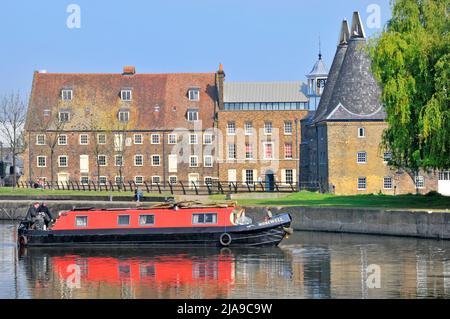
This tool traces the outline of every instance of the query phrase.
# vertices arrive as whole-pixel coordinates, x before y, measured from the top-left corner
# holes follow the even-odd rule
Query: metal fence
[[[321,189],[317,183],[299,183],[301,184],[259,181],[252,183],[221,181],[215,181],[206,184],[197,182],[179,181],[175,183],[164,182],[162,183],[154,183],[144,182],[140,184],[130,181],[118,184],[112,181],[105,183],[100,183],[93,181],[86,183],[81,183],[77,181],[57,182],[52,183],[48,181],[39,184],[31,181],[21,181],[17,183],[17,187],[21,188],[36,189],[42,189],[65,190],[90,192],[95,191],[124,192],[133,192],[139,189],[148,193],[157,193],[162,194],[164,193],[190,195],[206,195],[236,193],[261,193],[265,192],[288,193],[296,192],[300,190],[305,190],[316,191]]]

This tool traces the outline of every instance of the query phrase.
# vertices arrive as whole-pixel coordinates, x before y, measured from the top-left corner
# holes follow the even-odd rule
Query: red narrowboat
[[[165,204],[148,208],[109,209],[77,208],[71,211],[61,212],[53,225],[46,229],[36,228],[32,221],[25,220],[20,223],[18,231],[18,241],[21,246],[103,246],[130,245],[145,245],[166,247],[173,246],[222,247],[255,246],[276,246],[292,231],[290,227],[292,220],[290,214],[282,214],[274,216],[266,217],[264,221],[254,222],[246,216],[244,209],[231,205],[204,205],[199,203],[182,202]]]

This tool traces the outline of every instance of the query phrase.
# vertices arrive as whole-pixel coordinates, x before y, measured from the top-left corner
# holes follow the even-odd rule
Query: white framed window
[[[212,186],[213,184],[213,182],[214,178],[210,176],[205,176],[204,179],[204,185],[207,186]]]
[[[383,188],[386,189],[392,189],[393,187],[393,180],[392,176],[385,176],[383,179]]]
[[[65,111],[61,111],[61,113],[60,111],[58,115],[59,117],[59,122],[64,123],[66,123],[70,121],[70,112]]]
[[[122,102],[123,101],[131,101],[132,99],[132,90],[128,89],[123,89],[120,94]]]
[[[90,181],[88,176],[81,176],[80,179],[80,183],[83,185],[88,185]]]
[[[157,145],[155,144],[160,144],[160,134],[152,134],[151,137],[151,144]]]
[[[286,169],[285,172],[285,178],[286,184],[289,184],[290,185],[294,183],[294,173],[292,169]]]
[[[269,159],[273,159],[274,154],[273,153],[273,143],[271,142],[265,142],[264,144],[263,142],[264,152],[264,159],[271,160]]]
[[[46,141],[46,135],[42,134],[40,134],[36,136],[36,145],[45,145]]]
[[[156,185],[161,183],[161,179],[160,176],[153,176],[151,177],[152,181],[152,184]]]
[[[204,156],[204,167],[213,167],[213,156],[209,155],[205,155],[207,156]]]
[[[123,166],[123,156],[121,155],[115,155],[115,166],[119,167]]]
[[[188,110],[187,113],[187,120],[190,121],[198,121],[199,119],[199,114],[198,110]]]
[[[134,144],[143,144],[143,135],[141,134],[134,134]]]
[[[367,156],[366,152],[358,152],[357,155],[357,163],[366,163],[367,161]]]
[[[107,166],[107,156],[105,155],[98,155],[98,162],[99,166]]]
[[[169,176],[169,182],[172,186],[173,185],[177,184],[177,176],[173,175]]]
[[[196,134],[190,134],[189,137],[189,144],[194,145],[198,144],[198,135]]]
[[[357,184],[357,189],[360,190],[366,190],[367,188],[367,184],[366,177],[358,177]]]
[[[248,159],[253,159],[253,145],[250,143],[246,143],[245,146],[245,158]]]
[[[136,184],[141,185],[144,183],[144,177],[142,176],[135,176],[134,181]]]
[[[64,146],[62,145],[67,145],[67,135],[63,134],[61,135],[59,135],[58,138],[58,145]]]
[[[200,89],[196,88],[190,88],[188,92],[188,96],[190,101],[199,101],[200,99]]]
[[[114,147],[115,151],[122,151],[123,149],[124,135],[122,134],[115,134],[114,137]]]
[[[169,134],[168,139],[168,144],[176,144],[177,142],[177,134]]]
[[[64,89],[62,90],[61,91],[61,99],[65,101],[70,100],[74,99],[73,98],[73,90],[69,89]]]
[[[62,155],[58,157],[58,166],[61,167],[68,167],[68,156],[64,155]]]
[[[152,166],[160,166],[160,155],[152,155]]]
[[[415,183],[416,187],[420,189],[425,187],[425,181],[424,176],[417,175],[419,176],[415,176]]]
[[[213,135],[211,134],[204,134],[203,137],[203,144],[207,145],[211,145],[213,141]]]
[[[284,134],[287,135],[292,135],[293,130],[292,121],[285,121],[284,124]]]
[[[51,114],[51,110],[49,109],[44,109],[43,112],[44,117],[49,117]]]
[[[46,167],[46,156],[37,156],[37,167]]]
[[[89,143],[89,136],[86,134],[80,134],[79,139],[79,144],[82,145],[88,145]]]
[[[134,156],[134,166],[143,166],[144,162],[144,156],[139,154]]]
[[[264,134],[267,135],[271,135],[272,133],[273,128],[272,127],[272,122],[266,121],[264,124]]]
[[[245,183],[250,185],[254,183],[254,171],[252,170],[245,170]]]
[[[106,134],[98,134],[97,136],[97,140],[98,144],[102,145],[106,144]]]
[[[190,156],[190,167],[198,167],[198,156],[194,155],[192,156]]]
[[[383,162],[387,163],[387,162],[391,160],[392,156],[392,153],[390,152],[384,152],[383,155]]]
[[[248,121],[244,123],[244,129],[245,135],[252,135],[253,133],[253,126],[252,122]]]
[[[365,129],[364,127],[360,127],[359,129],[358,127],[358,138],[364,138],[365,136]]]
[[[123,184],[124,179],[123,175],[122,177],[120,176],[115,176],[115,183],[116,185]]]
[[[107,177],[105,176],[100,176],[99,179],[99,184],[102,185],[106,185],[107,183]]]
[[[228,146],[228,159],[236,159],[236,144],[232,143],[229,143]]]
[[[119,121],[122,122],[128,122],[129,120],[129,116],[130,112],[128,111],[119,111],[118,116]]]
[[[236,125],[234,121],[229,121],[227,124],[227,135],[235,135],[236,133]]]
[[[292,159],[293,157],[293,152],[292,143],[285,143],[284,151],[285,155],[285,159]]]

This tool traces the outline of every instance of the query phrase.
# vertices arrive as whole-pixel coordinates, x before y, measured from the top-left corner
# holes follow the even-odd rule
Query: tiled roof
[[[186,128],[190,128],[192,124],[187,122],[185,115],[188,109],[199,108],[199,115],[203,127],[213,127],[215,102],[217,101],[217,93],[215,83],[215,73],[141,74],[73,74],[40,73],[35,72],[26,125],[28,129],[44,120],[44,110],[48,109],[54,111],[65,107],[73,112],[83,113],[87,107],[93,112],[110,112],[114,118],[119,109],[128,108],[130,112],[130,116],[134,118],[133,129],[137,130]],[[82,115],[79,121],[72,121],[64,128],[68,130],[87,129]],[[188,101],[188,90],[193,87],[200,88],[200,102]],[[69,88],[73,90],[73,101],[61,101],[61,92],[62,88]],[[126,88],[132,88],[132,102],[121,101],[120,90]]]
[[[290,82],[224,82],[224,103],[250,102],[307,102],[308,100],[302,91],[302,86],[305,84],[301,81],[294,81]]]

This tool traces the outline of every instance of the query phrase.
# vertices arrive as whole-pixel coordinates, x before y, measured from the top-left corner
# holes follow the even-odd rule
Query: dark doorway
[[[271,171],[266,171],[265,179],[265,183],[266,191],[271,192],[273,192],[275,188],[275,177],[273,172]]]

